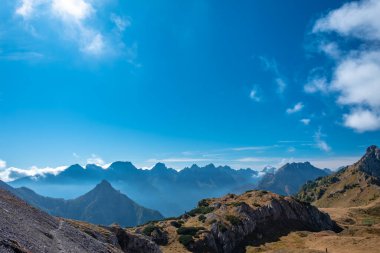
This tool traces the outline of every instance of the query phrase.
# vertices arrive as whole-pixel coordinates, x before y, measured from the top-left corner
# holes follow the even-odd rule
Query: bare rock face
[[[157,244],[151,240],[148,239],[148,238],[138,234],[134,234],[130,233],[123,229],[117,226],[112,226],[108,228],[112,233],[116,235],[118,242],[118,244],[123,251],[126,252],[134,252],[139,253],[137,252],[146,253],[159,253],[161,252]]]
[[[368,147],[366,153],[359,161],[356,165],[359,167],[358,169],[362,170],[370,175],[375,177],[380,178],[380,150],[377,146],[371,145],[373,146]]]

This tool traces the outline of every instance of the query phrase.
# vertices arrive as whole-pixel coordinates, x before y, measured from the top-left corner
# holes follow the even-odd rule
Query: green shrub
[[[183,225],[179,222],[177,221],[171,221],[170,224],[175,227],[178,228],[179,228]]]
[[[208,204],[207,199],[202,199],[202,200],[198,202],[198,207],[205,207],[209,206],[209,202]]]
[[[189,235],[193,236],[200,230],[205,228],[199,227],[181,227],[177,229],[177,233],[181,235]]]
[[[212,207],[206,206],[203,206],[196,208],[187,213],[189,215],[193,217],[197,215],[198,214],[207,214],[213,211],[215,209]]]
[[[205,222],[206,218],[202,213],[198,218],[198,220],[202,222],[203,224]]]
[[[147,225],[143,230],[142,233],[147,236],[150,236],[152,232],[156,229],[156,226],[155,226],[151,224]]]
[[[245,202],[233,202],[226,205],[230,206],[237,207],[245,204]]]
[[[193,237],[190,235],[180,235],[179,238],[179,242],[186,247],[187,247],[191,244],[190,243],[194,242]]]
[[[226,220],[230,222],[231,225],[236,226],[241,224],[241,220],[237,217],[233,215],[227,215],[226,218]]]

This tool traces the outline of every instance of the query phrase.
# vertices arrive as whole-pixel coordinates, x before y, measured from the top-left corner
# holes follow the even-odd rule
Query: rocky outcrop
[[[169,233],[169,243],[166,247],[170,247],[173,242],[178,241],[183,244],[186,249],[193,252],[221,252],[225,253],[234,252],[244,252],[245,245],[252,244],[259,244],[264,242],[278,239],[281,236],[293,231],[301,230],[314,231],[328,230],[341,231],[335,222],[331,220],[329,216],[307,203],[301,202],[291,197],[285,197],[272,193],[264,191],[252,191],[241,195],[230,194],[221,198],[211,199],[207,199],[200,202],[198,207],[184,215],[180,219],[176,220],[161,221],[147,225],[158,228]],[[134,230],[134,232],[144,231],[144,226]],[[173,234],[173,225],[177,228]]]
[[[235,252],[236,248],[244,242],[251,239],[250,243],[257,242],[270,239],[269,237],[284,235],[291,231],[300,230],[316,231],[327,230],[339,231],[338,227],[330,218],[327,214],[321,212],[316,208],[310,205],[306,205],[291,198],[275,198],[267,204],[256,209],[251,207],[247,204],[243,203],[236,207],[234,211],[239,220],[236,224],[224,224],[220,222],[214,223],[211,227],[210,234],[204,237],[205,239],[196,241],[190,248],[194,248],[194,252],[205,245],[214,252]]]

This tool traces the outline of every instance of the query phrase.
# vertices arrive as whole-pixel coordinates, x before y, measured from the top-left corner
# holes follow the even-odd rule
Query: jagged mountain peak
[[[370,175],[370,176],[374,176],[380,178],[380,150],[377,146],[373,145],[367,148],[366,152],[362,158],[355,164],[353,165],[354,169],[357,169],[366,173]]]
[[[99,184],[98,183],[92,191],[107,193],[114,192],[119,193],[119,191],[118,191],[112,187],[112,185],[106,180],[102,180]]]
[[[158,162],[160,163],[156,163],[152,169],[153,170],[166,170],[168,169],[166,165],[164,163]]]

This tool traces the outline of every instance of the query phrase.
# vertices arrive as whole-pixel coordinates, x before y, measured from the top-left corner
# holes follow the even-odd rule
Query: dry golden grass
[[[368,206],[349,208],[323,208],[322,211],[326,212],[344,228],[342,232],[337,234],[329,231],[325,231],[316,233],[308,232],[293,232],[286,236],[282,237],[277,242],[267,243],[258,247],[247,247],[247,253],[260,252],[293,253],[304,252],[308,253],[317,252],[324,252],[335,253],[375,253],[380,252],[380,213],[372,212],[373,208],[380,207],[380,203],[376,202]],[[367,213],[370,209],[370,214]]]

